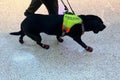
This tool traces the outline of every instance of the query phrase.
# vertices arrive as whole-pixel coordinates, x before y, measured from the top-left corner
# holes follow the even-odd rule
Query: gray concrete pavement
[[[10,36],[9,33],[10,32],[19,30],[21,21],[25,18],[23,14],[30,2],[29,0],[22,0],[18,1],[14,0],[1,0],[0,3],[0,80],[119,80],[120,78],[120,24],[120,1],[118,0],[78,0],[72,1],[74,0],[69,0],[74,9],[77,14],[92,14],[100,16],[104,21],[107,27],[104,31],[99,33],[98,35],[92,33],[94,32],[85,33],[82,38],[86,43],[94,48],[94,51],[91,53],[87,52],[70,38],[68,37],[64,37],[64,41],[63,43],[59,43],[57,42],[55,37],[53,36],[49,36],[45,34],[41,34],[43,35],[43,42],[47,43],[51,46],[49,50],[45,50],[40,47],[33,41],[27,37],[25,37],[25,44],[21,45],[18,41],[18,37],[14,36]],[[43,5],[37,12],[38,13],[42,13],[47,14],[47,11]],[[63,7],[60,3],[60,12],[62,12],[62,7]]]

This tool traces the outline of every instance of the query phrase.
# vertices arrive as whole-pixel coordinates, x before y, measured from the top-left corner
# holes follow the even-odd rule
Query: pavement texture
[[[94,51],[91,53],[87,52],[79,45],[70,38],[68,37],[64,37],[64,42],[62,43],[58,43],[55,37],[56,36],[49,36],[45,34],[42,34],[43,40],[43,41],[51,46],[49,50],[44,50],[33,41],[30,38],[26,37],[24,39],[25,43],[23,45],[19,44],[18,39],[18,37],[9,35],[10,32],[19,31],[20,27],[20,24],[25,17],[23,14],[25,10],[28,6],[30,4],[30,0],[1,0],[0,3],[0,80],[119,80],[120,78],[120,1],[118,0],[69,0],[70,3],[73,9],[76,13],[77,14],[90,14],[97,15],[102,18],[104,22],[107,27],[104,31],[99,33],[100,34],[95,34],[92,32],[85,33],[82,37],[83,41],[94,48]],[[42,7],[35,13],[48,14],[46,9],[44,5],[42,5]],[[63,6],[59,0],[60,11],[60,14],[62,14],[64,9],[63,10]]]

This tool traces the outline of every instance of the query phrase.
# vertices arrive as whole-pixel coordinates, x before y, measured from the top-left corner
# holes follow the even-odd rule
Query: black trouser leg
[[[42,4],[41,0],[32,0],[27,10],[25,11],[24,15],[27,16],[31,14],[34,14],[37,10]]]
[[[28,8],[24,14],[26,16],[31,15],[29,14],[34,14],[34,13],[42,4],[43,2],[44,4],[45,5],[47,9],[49,14],[58,14],[58,0],[32,0],[31,3]]]
[[[52,1],[47,0],[43,0],[43,2],[45,5],[47,9],[49,14],[58,14],[58,0],[50,0]]]

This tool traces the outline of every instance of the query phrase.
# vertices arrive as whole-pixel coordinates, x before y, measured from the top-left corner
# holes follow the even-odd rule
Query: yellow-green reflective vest
[[[67,28],[71,28],[76,24],[81,24],[82,23],[82,19],[78,16],[73,14],[65,14],[63,20],[63,25]]]

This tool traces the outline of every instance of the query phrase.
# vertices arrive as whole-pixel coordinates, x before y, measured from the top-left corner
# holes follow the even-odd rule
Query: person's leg
[[[58,0],[49,0],[51,1],[47,0],[42,0],[47,9],[49,14],[58,14],[58,7],[59,9],[58,4]]]
[[[27,10],[25,11],[24,15],[27,16],[35,13],[35,12],[42,4],[41,0],[32,0]]]

